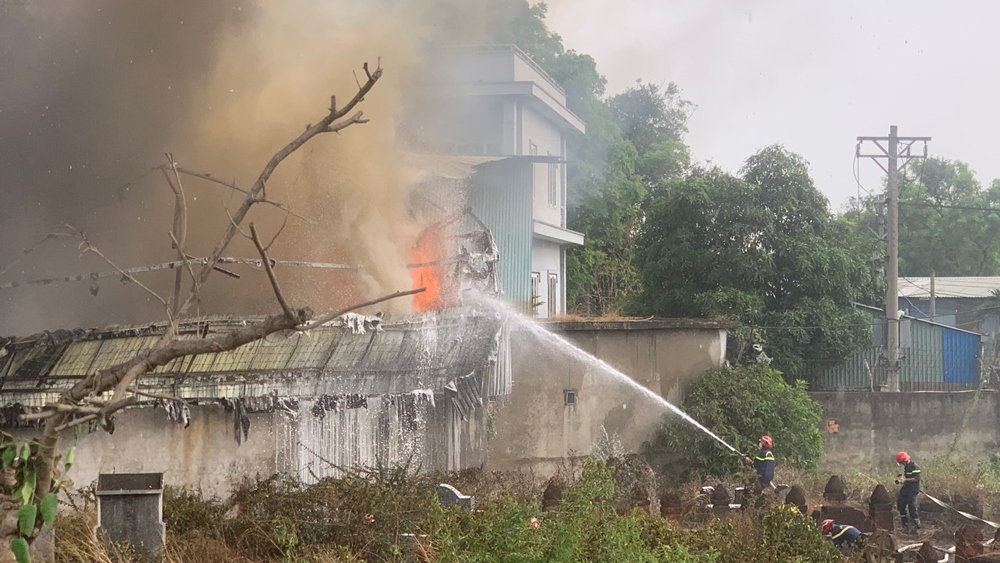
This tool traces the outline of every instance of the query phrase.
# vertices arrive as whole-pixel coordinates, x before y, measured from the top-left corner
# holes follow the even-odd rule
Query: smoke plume
[[[249,217],[267,239],[287,224],[270,252],[273,258],[356,264],[361,271],[278,269],[286,293],[293,304],[325,309],[412,286],[405,259],[424,226],[409,214],[405,202],[415,179],[402,164],[406,149],[396,133],[410,108],[407,85],[423,63],[428,43],[481,43],[502,13],[488,0],[319,1],[174,0],[153,2],[32,0],[0,7],[0,133],[0,283],[105,270],[110,266],[91,254],[81,259],[75,241],[61,237],[36,246],[46,234],[71,227],[84,230],[102,252],[122,267],[174,260],[168,236],[173,211],[172,197],[159,171],[149,170],[165,162],[168,150],[180,165],[249,187],[271,155],[326,113],[333,94],[344,104],[357,90],[355,71],[364,80],[361,64],[382,62],[386,74],[360,107],[372,122],[316,138],[283,163],[266,188],[268,198],[291,207],[302,219],[270,206],[258,205]],[[105,280],[0,291],[0,334],[23,334],[51,328],[162,320],[162,305],[138,288]],[[243,195],[202,180],[184,178],[189,208],[188,254],[207,255],[227,225],[226,209],[237,207]],[[204,291],[203,314],[256,314],[274,312],[276,306],[263,274],[243,267],[239,281],[215,274]],[[166,296],[172,275],[153,274],[140,278]],[[251,243],[237,236],[226,255],[255,257]]]

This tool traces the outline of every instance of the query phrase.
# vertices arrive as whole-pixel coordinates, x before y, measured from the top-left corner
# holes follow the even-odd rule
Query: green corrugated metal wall
[[[901,341],[900,384],[903,388],[908,385],[918,388],[925,388],[929,385],[939,385],[943,383],[944,370],[943,351],[943,326],[907,319],[903,321],[910,325],[911,340],[908,347],[901,346],[908,343]]]
[[[468,200],[473,212],[482,220],[491,231],[500,253],[500,273],[506,300],[520,308],[527,308],[532,298],[531,285],[532,218],[532,166],[530,162],[499,161],[480,166],[470,185]]]
[[[904,317],[900,327],[900,386],[902,390],[944,390],[976,387],[977,382],[979,335],[972,335],[971,345],[963,340],[952,345],[951,355],[956,357],[953,361],[957,366],[952,371],[963,371],[952,376],[953,382],[946,379],[946,364],[945,360],[946,332],[970,334],[956,329],[929,322]],[[873,375],[875,388],[886,382],[885,368],[877,361],[883,356],[882,339],[876,338],[872,345],[855,352],[842,364],[825,368],[815,378],[814,387],[818,389],[867,389],[872,385],[864,363],[866,359]],[[876,331],[880,328],[880,323],[875,322]],[[965,371],[973,372],[970,376]]]

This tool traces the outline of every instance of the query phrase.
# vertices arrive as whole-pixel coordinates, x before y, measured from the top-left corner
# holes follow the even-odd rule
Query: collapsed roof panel
[[[509,380],[509,374],[496,374],[502,320],[498,314],[459,308],[382,320],[375,330],[361,330],[338,321],[305,333],[279,333],[230,351],[180,358],[141,378],[137,389],[181,398],[224,399],[270,395],[296,398],[338,394],[390,395],[425,390],[442,390],[455,379],[473,374],[493,380]],[[9,341],[2,349],[11,357],[1,372],[0,403],[39,406],[53,399],[84,376],[126,360],[156,344],[166,326],[120,328],[76,333],[74,342],[55,343],[44,335]],[[183,325],[181,339],[209,337],[250,320],[204,319]]]

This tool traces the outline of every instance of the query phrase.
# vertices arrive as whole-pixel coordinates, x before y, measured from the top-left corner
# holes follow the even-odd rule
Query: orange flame
[[[410,271],[413,280],[414,288],[425,287],[427,291],[414,295],[414,307],[419,312],[425,312],[445,307],[442,292],[444,283],[442,266],[436,263],[443,257],[441,234],[437,227],[433,226],[425,230],[418,239],[410,255],[410,262],[415,265],[428,264],[423,266],[411,267]]]

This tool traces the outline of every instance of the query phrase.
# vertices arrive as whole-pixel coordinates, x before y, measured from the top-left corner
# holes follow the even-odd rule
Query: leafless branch
[[[363,118],[363,112],[359,111],[346,120],[329,125],[325,131],[326,132],[338,132],[352,125],[368,123],[370,121]]]
[[[83,417],[73,419],[70,421],[55,427],[55,432],[61,432],[70,428],[84,424],[89,422],[98,418],[98,415],[92,415],[87,415]]]
[[[230,225],[223,234],[210,256],[208,263],[202,269],[199,274],[198,281],[203,285],[211,273],[212,267],[228,246],[238,230],[238,226],[246,216],[252,206],[260,201],[260,196],[265,184],[282,161],[313,137],[328,130],[330,125],[350,114],[371,90],[383,74],[382,68],[378,67],[375,71],[370,73],[370,77],[364,85],[359,85],[358,91],[350,101],[343,108],[332,111],[316,124],[309,127],[295,139],[273,155],[260,174],[257,180],[250,189],[240,207],[231,218]]]
[[[298,327],[296,330],[304,332],[311,330],[354,310],[373,305],[386,301],[397,298],[421,293],[426,291],[426,286],[412,290],[406,291],[401,291],[388,295],[384,296],[337,311],[323,315],[306,325]]]
[[[181,167],[177,167],[177,172],[181,174],[199,178],[226,187],[248,196],[249,191],[238,186],[235,182],[228,182],[215,177],[207,173],[202,173],[185,169]],[[263,198],[259,203],[273,206],[286,212],[295,217],[310,223],[315,222],[307,217],[297,213],[288,206],[282,203]]]
[[[175,162],[171,153],[165,153],[176,183],[172,181],[165,169],[161,169],[175,197],[175,205],[173,227],[170,237],[177,252],[178,258],[183,261],[190,271],[190,265],[187,260],[184,248],[187,231],[187,212],[186,199],[182,182]],[[183,277],[183,271],[178,268],[175,272],[173,291],[169,302],[172,308],[172,316],[176,319],[180,312],[181,306],[180,300]],[[192,292],[197,291],[198,287],[195,274],[191,272],[193,283]]]
[[[129,272],[121,268],[104,254],[95,246],[91,243],[85,232],[81,230],[77,230],[67,225],[68,228],[75,232],[77,237],[81,239],[79,247],[82,253],[93,253],[101,258],[126,279],[134,283],[156,299],[167,309],[170,314],[170,309],[165,299],[147,286],[139,281]]]
[[[136,396],[123,397],[131,385],[140,375],[181,357],[232,350],[276,332],[308,326],[313,314],[309,308],[292,311],[281,296],[269,261],[258,238],[253,236],[283,308],[282,314],[267,317],[261,322],[236,328],[214,338],[179,340],[165,336],[153,347],[137,354],[128,360],[83,378],[63,394],[59,402],[72,405],[114,389],[113,399],[101,409],[102,414],[91,414],[71,420],[72,413],[51,410],[54,414],[46,419],[39,450],[39,460],[36,470],[36,494],[41,498],[51,490],[58,441],[61,430],[98,418],[104,420],[114,411],[137,401]],[[344,108],[337,109],[332,102],[328,115],[310,127],[272,156],[234,214],[228,212],[229,224],[193,281],[196,285],[203,286],[254,204],[267,201],[264,196],[266,183],[277,168],[287,157],[316,135],[364,122],[358,113],[332,127],[331,126],[349,115],[382,76],[381,66],[371,73],[365,64],[367,79]],[[95,252],[117,270],[121,270],[95,248],[81,231],[82,250]],[[352,307],[352,309],[419,292],[423,288],[409,292],[401,292]],[[171,309],[163,299],[140,283],[129,273],[122,271],[122,275],[157,297],[171,317]],[[170,160],[177,179],[180,172]],[[176,236],[177,242],[183,242],[183,236]]]
[[[261,242],[255,227],[254,223],[251,222],[249,226],[254,244],[260,255],[265,269],[272,286],[275,296],[286,316],[291,317],[295,316],[295,313],[289,305],[282,292],[279,284],[266,251]]]
[[[127,390],[135,395],[148,398],[164,400],[169,401],[183,401],[184,399],[177,397],[168,396],[145,392],[139,391],[131,387]]]
[[[230,222],[230,226],[234,229],[234,234],[237,232],[244,237],[248,239],[252,239],[252,237],[242,230],[239,226],[236,220],[223,201],[223,206],[227,216]],[[201,275],[196,280],[196,281],[201,279]],[[211,260],[212,257],[208,258]]]
[[[289,214],[286,214],[281,225],[275,234],[266,246],[264,246],[264,250],[266,251],[270,250],[270,247],[274,244],[285,228],[287,224]]]

